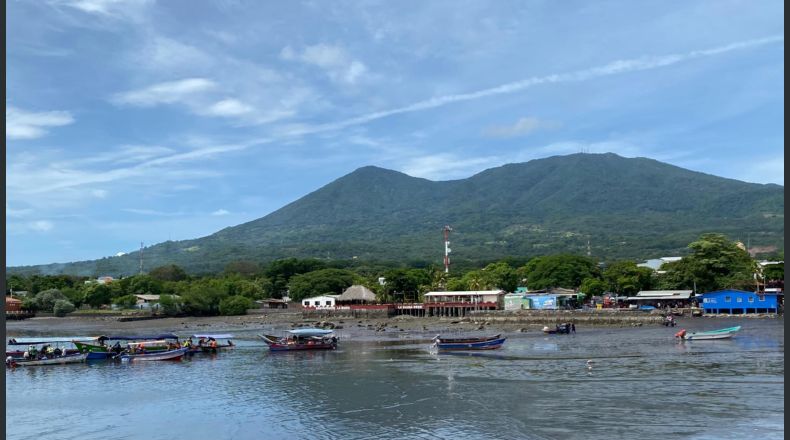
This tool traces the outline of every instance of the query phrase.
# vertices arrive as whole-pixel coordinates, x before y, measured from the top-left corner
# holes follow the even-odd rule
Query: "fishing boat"
[[[204,353],[215,354],[224,349],[234,348],[235,344],[231,340],[234,336],[231,334],[197,334],[188,339],[189,343],[190,353]],[[198,339],[198,343],[194,344],[191,342],[192,338]],[[226,340],[226,343],[219,343],[218,340]]]
[[[124,353],[116,357],[123,362],[154,361],[179,360],[188,352],[188,348],[180,348],[178,349],[170,350],[162,352],[144,353],[134,354]]]
[[[501,334],[491,336],[474,338],[442,338],[439,334],[432,340],[434,341],[433,346],[441,350],[489,350],[501,348],[506,339],[506,338],[501,337]]]
[[[337,348],[337,344],[338,338],[332,334],[333,330],[328,330],[313,328],[290,330],[289,335],[284,337],[268,335],[259,335],[268,346],[270,351],[286,351],[309,350],[324,350],[329,349],[333,350]]]
[[[155,352],[166,351],[172,348],[173,343],[167,340],[173,340],[178,341],[178,337],[175,334],[169,333],[155,335],[130,335],[108,336],[100,336],[87,341],[82,341],[74,340],[72,341],[79,351],[89,353],[88,360],[113,358],[124,350],[136,350],[143,349],[147,352]],[[107,341],[116,341],[115,345],[110,345]],[[122,340],[125,344],[121,345]]]
[[[31,351],[32,346],[34,353],[42,353],[48,347],[55,346],[56,348],[52,350],[57,352],[58,356],[74,354],[79,353],[79,350],[71,346],[74,340],[87,341],[93,339],[89,337],[66,338],[50,337],[41,337],[37,338],[12,338],[7,341],[6,357],[11,357],[15,359],[21,359],[25,357],[25,353]],[[15,348],[19,346],[28,346],[25,348]]]
[[[9,357],[6,360],[6,365],[11,368],[21,366],[37,366],[56,365],[60,365],[85,362],[88,355],[87,353],[77,353],[61,356],[51,357],[44,357],[37,359],[16,359]]]
[[[740,330],[741,326],[732,327],[709,331],[687,333],[684,328],[674,335],[683,340],[710,340],[731,338],[734,334]]]

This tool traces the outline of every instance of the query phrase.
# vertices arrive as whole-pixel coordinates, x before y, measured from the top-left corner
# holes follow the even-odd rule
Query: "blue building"
[[[779,293],[773,292],[752,292],[730,289],[723,290],[705,293],[702,296],[702,306],[705,313],[710,313],[714,314],[721,313],[737,314],[756,313],[778,313],[779,303]]]

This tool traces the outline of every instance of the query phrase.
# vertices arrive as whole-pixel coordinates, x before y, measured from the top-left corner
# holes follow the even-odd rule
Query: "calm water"
[[[692,319],[682,322],[685,327],[711,329],[740,324],[745,326],[734,340],[677,343],[672,338],[677,329],[660,327],[604,330],[580,329],[576,335],[512,334],[500,351],[474,355],[438,355],[429,353],[427,340],[392,339],[386,342],[342,337],[338,351],[269,354],[250,332],[235,350],[212,357],[202,356],[176,363],[160,362],[133,364],[98,363],[55,367],[21,368],[6,372],[6,424],[8,439],[248,439],[314,438],[319,439],[449,438],[456,439],[609,439],[613,438],[670,439],[783,438],[784,350],[783,321],[771,320],[736,320]],[[585,366],[586,359],[594,359],[592,371]]]

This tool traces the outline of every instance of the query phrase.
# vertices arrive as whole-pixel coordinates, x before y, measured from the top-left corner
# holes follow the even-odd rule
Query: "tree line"
[[[548,255],[525,260],[512,257],[490,263],[481,268],[445,273],[443,267],[418,262],[400,267],[380,263],[350,262],[331,262],[315,259],[283,259],[264,264],[253,261],[235,261],[227,264],[223,272],[209,275],[190,275],[177,265],[170,264],[155,268],[148,273],[126,277],[102,284],[86,277],[67,275],[13,275],[7,278],[7,288],[12,291],[28,291],[22,305],[25,310],[53,312],[60,317],[80,307],[100,308],[112,305],[122,308],[134,308],[138,294],[160,295],[159,306],[163,313],[174,315],[238,315],[254,307],[254,300],[288,297],[293,301],[324,294],[339,294],[351,285],[360,284],[374,291],[381,302],[420,302],[427,291],[487,290],[498,289],[512,292],[521,286],[534,290],[558,287],[577,290],[588,296],[609,292],[626,296],[633,296],[640,290],[663,289],[685,289],[703,292],[726,288],[755,289],[755,274],[767,280],[784,280],[783,263],[768,267],[761,274],[761,268],[739,244],[720,234],[705,234],[688,245],[689,254],[677,262],[664,264],[659,274],[630,260],[599,262],[589,257],[569,254]],[[783,260],[782,252],[775,257]]]

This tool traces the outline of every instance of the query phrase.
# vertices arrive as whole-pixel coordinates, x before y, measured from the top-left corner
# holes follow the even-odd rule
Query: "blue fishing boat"
[[[442,338],[440,334],[433,338],[433,346],[441,350],[486,350],[499,349],[504,343],[506,338],[501,337],[501,334],[491,336],[474,338]]]

